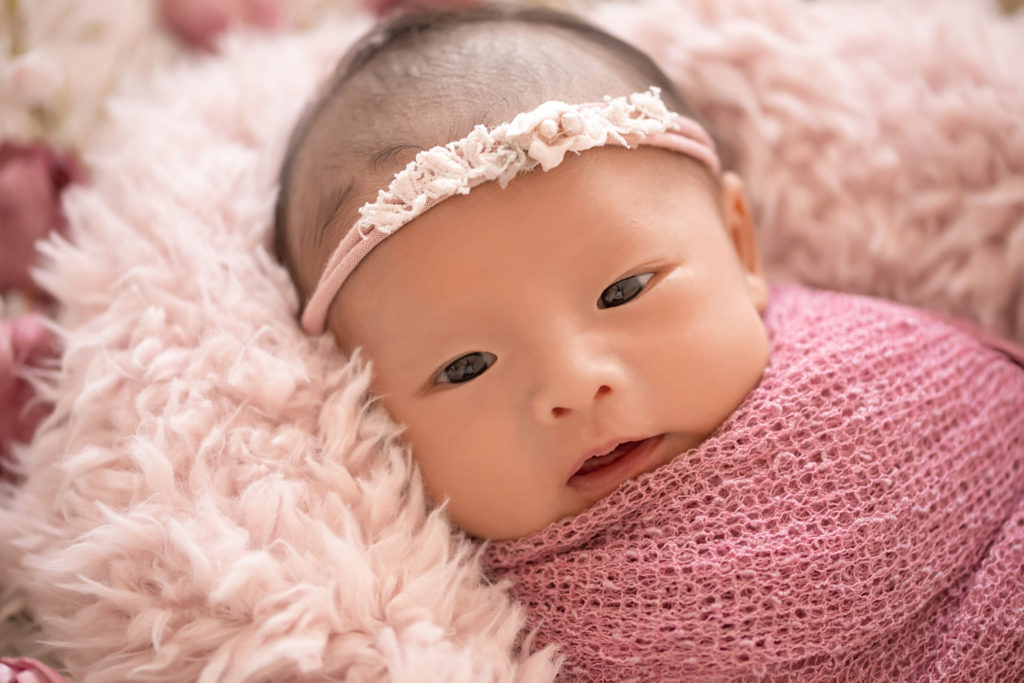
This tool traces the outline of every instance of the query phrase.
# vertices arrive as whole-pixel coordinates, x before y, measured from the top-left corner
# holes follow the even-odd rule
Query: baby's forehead
[[[515,315],[507,306],[539,311],[547,306],[536,298],[542,291],[555,300],[600,294],[601,289],[641,264],[662,263],[685,243],[678,238],[683,231],[698,233],[717,221],[713,201],[694,161],[672,151],[645,147],[631,150],[607,146],[575,155],[547,173],[539,168],[516,177],[504,189],[496,182],[487,182],[430,209],[372,249],[341,286],[329,326],[343,348],[353,349],[358,332],[366,324],[399,337],[404,330],[492,329],[492,323]],[[679,220],[682,208],[689,207],[688,220]]]
[[[404,107],[382,106],[372,121],[357,121],[340,95],[326,108],[321,122],[308,136],[303,147],[300,172],[296,173],[290,193],[291,201],[289,224],[306,233],[304,240],[310,255],[301,266],[305,270],[319,272],[326,255],[359,217],[359,208],[374,199],[418,153],[436,146],[443,146],[464,136],[476,125],[490,126],[509,121],[523,110],[543,101],[547,93],[537,96],[538,102],[527,105],[509,104],[490,106],[480,113],[472,112],[465,106],[454,106],[451,110],[425,111],[413,121],[401,111]],[[621,94],[633,86],[622,83],[613,94]],[[602,96],[594,95],[591,100],[600,100]]]
[[[423,170],[420,157],[429,157],[446,148],[442,145],[431,145],[429,153],[420,154],[426,145],[393,145],[384,153],[369,156],[362,166],[365,171],[358,177],[350,173],[334,173],[326,153],[321,151],[321,164],[326,172],[313,174],[320,182],[334,183],[334,187],[324,187],[315,192],[317,211],[314,221],[304,220],[306,224],[315,223],[320,225],[319,232],[321,239],[319,250],[321,254],[334,251],[336,245],[349,239],[347,235],[356,223],[361,211],[378,211],[383,197],[390,197],[393,188],[404,186],[402,178],[415,166],[417,177]],[[652,158],[670,162],[650,165],[656,171],[651,180],[651,189],[680,182],[680,171],[686,170],[685,182],[698,182],[709,177],[708,161],[698,161],[692,157],[677,151],[659,150],[663,153]],[[549,185],[561,185],[566,183],[566,175],[532,172],[526,175],[539,175],[533,186],[543,189]],[[638,155],[648,159],[649,149],[628,150],[628,157],[612,154],[604,163],[610,163]],[[306,262],[312,279],[323,271],[322,257],[316,263]],[[615,194],[622,204],[629,205],[643,198]],[[588,157],[595,155],[605,160],[606,156],[597,149],[586,153]],[[471,138],[465,138],[452,143],[458,149]],[[573,198],[577,194],[571,187],[564,195]],[[590,111],[588,104],[579,109],[568,107],[574,111]],[[393,171],[405,169],[396,176]],[[493,180],[484,185],[497,185]],[[529,202],[533,199],[528,196],[523,201]],[[540,194],[551,194],[549,190]],[[705,191],[713,188],[704,186]],[[415,163],[408,163],[415,157]]]
[[[687,197],[709,206],[717,205],[719,194],[702,163],[675,151],[645,146],[628,149],[609,145],[566,156],[564,162],[548,171],[537,168],[518,175],[505,186],[494,180],[473,187],[467,194],[454,196],[435,205],[384,240],[363,259],[388,262],[384,270],[393,273],[428,247],[443,253],[464,242],[480,243],[480,235],[502,233],[502,253],[496,253],[493,243],[480,245],[489,256],[481,266],[488,269],[487,261],[500,262],[537,249],[548,249],[552,243],[584,242],[596,229],[628,235],[637,233],[634,223],[678,211],[678,198]],[[524,224],[544,225],[544,243],[530,244],[522,239]]]

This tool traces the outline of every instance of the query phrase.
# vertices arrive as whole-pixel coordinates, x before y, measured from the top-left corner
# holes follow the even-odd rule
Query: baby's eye
[[[653,273],[643,273],[619,280],[604,290],[599,297],[597,304],[598,308],[608,308],[621,305],[633,299],[641,293],[648,282],[653,277]]]
[[[435,384],[450,383],[454,384],[463,383],[475,378],[487,370],[497,359],[495,355],[487,352],[474,352],[462,356],[446,366],[440,371],[435,379]]]

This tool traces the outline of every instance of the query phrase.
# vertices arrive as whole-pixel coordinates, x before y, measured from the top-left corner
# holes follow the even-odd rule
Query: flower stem
[[[25,48],[24,44],[23,27],[19,10],[19,0],[5,0],[4,5],[10,27],[10,57],[14,58],[23,53]]]

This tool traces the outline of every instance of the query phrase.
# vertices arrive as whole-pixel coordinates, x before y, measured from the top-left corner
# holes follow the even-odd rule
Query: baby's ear
[[[748,292],[754,305],[759,312],[763,312],[767,304],[768,290],[756,237],[754,224],[746,198],[742,179],[734,172],[725,172],[721,179],[721,192],[722,212],[726,229],[744,271]]]

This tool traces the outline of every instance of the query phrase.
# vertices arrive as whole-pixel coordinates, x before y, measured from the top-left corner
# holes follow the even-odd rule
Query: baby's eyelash
[[[488,352],[472,352],[459,357],[441,369],[435,377],[434,384],[458,384],[467,382],[477,377],[491,367],[498,358],[493,354]]]
[[[605,289],[598,298],[597,308],[609,308],[619,306],[632,300],[642,292],[655,273],[643,273],[621,279]]]

